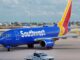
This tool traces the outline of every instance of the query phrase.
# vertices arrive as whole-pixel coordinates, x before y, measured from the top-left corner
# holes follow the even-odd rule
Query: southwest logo
[[[42,36],[46,35],[46,34],[44,30],[38,31],[33,31],[31,30],[27,32],[21,31],[20,30],[21,37],[27,37],[38,36]]]

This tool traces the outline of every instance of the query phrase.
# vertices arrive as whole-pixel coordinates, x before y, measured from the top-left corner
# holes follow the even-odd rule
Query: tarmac
[[[4,47],[0,46],[0,60],[26,60],[23,58],[25,58],[30,55],[31,55],[36,51],[44,52],[45,53],[55,58],[53,59],[56,60],[80,60],[80,37],[76,38],[73,38],[61,39],[57,41],[56,42],[56,43],[53,49],[41,49],[39,46],[35,45],[35,47],[31,49],[27,48],[27,45],[20,46],[15,48],[12,48],[10,52],[6,51],[6,49]]]

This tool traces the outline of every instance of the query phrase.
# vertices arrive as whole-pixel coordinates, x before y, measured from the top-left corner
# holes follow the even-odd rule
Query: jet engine
[[[40,46],[43,47],[48,48],[52,48],[54,45],[54,40],[49,39],[45,39],[45,40],[40,41]]]

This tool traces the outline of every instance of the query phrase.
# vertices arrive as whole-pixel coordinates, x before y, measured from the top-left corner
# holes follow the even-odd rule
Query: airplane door
[[[15,31],[15,36],[17,37],[15,37],[18,44],[22,44],[33,43],[33,38],[31,37],[22,37],[20,33],[18,32],[20,31]]]
[[[21,44],[20,35],[18,31],[14,31],[15,33],[15,38],[16,44]]]
[[[20,35],[19,31],[15,31],[15,37],[16,35],[15,39],[17,44],[26,44],[27,42],[26,38],[25,37],[21,37],[21,33]]]

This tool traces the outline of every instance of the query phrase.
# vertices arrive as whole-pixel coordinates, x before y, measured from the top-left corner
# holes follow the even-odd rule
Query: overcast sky
[[[54,22],[55,21],[56,22],[60,20],[65,8],[66,4],[67,4],[67,0],[0,0],[0,22],[16,22],[14,21],[21,22]],[[72,12],[71,21],[77,21],[78,20],[79,22],[80,18],[80,0],[73,0],[73,7]]]

